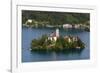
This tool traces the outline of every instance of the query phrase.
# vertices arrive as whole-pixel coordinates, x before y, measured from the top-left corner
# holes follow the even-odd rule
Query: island
[[[43,35],[42,36],[42,37],[37,39],[33,39],[31,43],[31,49],[29,50],[34,51],[38,51],[36,52],[41,51],[42,51],[45,52],[43,51],[48,52],[46,51],[50,52],[55,51],[53,52],[58,52],[70,50],[81,50],[85,48],[85,44],[82,42],[78,36],[74,36],[70,35],[66,36],[68,35],[64,36],[61,36],[59,33],[59,29],[56,29],[56,31],[51,33],[50,35],[45,35],[47,34]]]

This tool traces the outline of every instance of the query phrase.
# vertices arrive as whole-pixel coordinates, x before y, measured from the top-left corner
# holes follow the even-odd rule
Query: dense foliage
[[[74,38],[70,36],[69,38],[71,38],[71,42],[68,41],[68,39],[64,39],[63,37],[60,37],[56,40],[58,41],[52,41],[47,39],[49,38],[45,35],[44,34],[41,38],[37,39],[33,39],[31,43],[31,51],[53,51],[57,52],[58,51],[62,51],[74,49],[74,50],[77,49],[77,46],[80,47],[78,49],[83,49],[85,46],[83,42],[78,38],[78,40],[77,41],[73,41],[72,38]]]
[[[86,24],[90,19],[90,14],[88,13],[78,13],[64,12],[54,12],[40,11],[32,11],[22,10],[22,24],[26,24],[24,23],[29,19],[31,19],[35,21],[40,22],[48,23],[50,25],[60,25],[68,23],[71,24],[77,24],[81,23],[84,24],[85,23]],[[34,22],[33,23],[34,25]]]

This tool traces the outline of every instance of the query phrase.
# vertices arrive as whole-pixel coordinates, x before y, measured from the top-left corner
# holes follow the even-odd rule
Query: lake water
[[[30,44],[32,40],[32,39],[36,39],[40,38],[43,34],[49,34],[55,31],[57,29],[53,28],[27,28],[23,27],[22,30],[22,62],[31,62],[46,61],[52,61],[67,60],[65,61],[70,60],[78,60],[89,59],[90,57],[90,32],[87,32],[83,30],[79,29],[59,29],[60,33],[60,35],[64,36],[66,35],[70,35],[77,36],[85,43],[85,47],[81,52],[77,52],[63,53],[57,53],[53,52],[49,53],[42,53],[32,52],[28,49],[30,49]]]

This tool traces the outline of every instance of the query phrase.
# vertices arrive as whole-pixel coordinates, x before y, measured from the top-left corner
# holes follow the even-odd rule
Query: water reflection
[[[69,49],[71,50],[67,49],[69,50],[57,51],[58,52],[52,51],[31,51],[31,54],[37,53],[38,54],[45,54],[43,55],[48,54],[53,54],[51,53],[59,54],[63,54],[67,55],[72,54],[81,54],[83,50],[84,49]]]

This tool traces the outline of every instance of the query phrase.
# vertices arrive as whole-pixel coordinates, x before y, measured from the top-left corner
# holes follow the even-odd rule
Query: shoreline
[[[41,26],[35,25],[36,26],[24,24],[23,23],[22,27],[31,28],[57,28],[70,29],[82,29],[86,31],[90,32],[90,26],[81,25],[73,26],[71,24],[71,27],[68,26],[68,27],[65,26],[64,28],[64,25],[55,25],[57,26],[51,25],[47,25],[43,26],[45,25]]]

